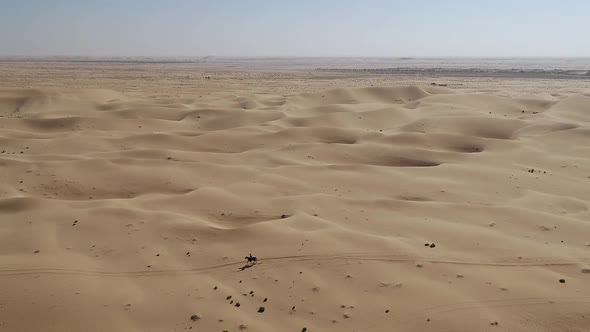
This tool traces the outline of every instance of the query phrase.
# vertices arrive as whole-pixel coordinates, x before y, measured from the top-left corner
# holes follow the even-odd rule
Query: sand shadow
[[[250,264],[248,263],[243,266],[239,268],[239,271],[243,271],[254,266],[256,264]]]

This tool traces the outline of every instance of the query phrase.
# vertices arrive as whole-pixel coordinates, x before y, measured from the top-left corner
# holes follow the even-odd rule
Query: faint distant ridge
[[[61,63],[99,63],[142,64],[160,64],[191,63],[201,63],[214,58],[210,56],[202,56],[198,57],[190,56],[166,57],[134,56],[120,56],[106,57],[84,56],[47,56],[39,57],[17,56],[0,56],[0,62],[54,62]]]
[[[314,70],[321,72],[344,73],[361,73],[390,75],[397,74],[438,74],[452,76],[519,76],[565,78],[579,78],[586,79],[590,74],[590,70],[575,70],[553,69],[529,68],[530,69],[514,68],[509,69],[493,68],[480,68],[476,67],[466,68],[453,68],[437,67],[429,68],[407,67],[379,68],[323,68],[319,67]]]

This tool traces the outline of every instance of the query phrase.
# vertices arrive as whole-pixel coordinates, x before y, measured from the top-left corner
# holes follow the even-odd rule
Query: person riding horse
[[[257,257],[253,256],[252,256],[251,252],[248,257],[247,255],[245,258],[248,262],[249,264],[253,264],[257,263]]]

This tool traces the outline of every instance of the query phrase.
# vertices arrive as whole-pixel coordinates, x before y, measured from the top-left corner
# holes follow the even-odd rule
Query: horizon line
[[[491,59],[590,59],[590,55],[578,56],[566,55],[568,56],[560,55],[541,56],[527,55],[271,55],[216,55],[212,54],[204,55],[115,55],[94,55],[82,54],[56,55],[46,54],[46,55],[0,54],[0,59],[5,58],[36,58],[40,59],[47,58],[137,58],[218,58],[264,59],[273,58],[286,59],[299,58],[303,59],[316,58],[357,58],[380,59],[423,59],[456,58]]]

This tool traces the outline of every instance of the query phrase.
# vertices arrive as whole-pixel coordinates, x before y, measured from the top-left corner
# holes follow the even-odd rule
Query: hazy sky
[[[447,0],[388,0],[349,1],[345,0],[192,0],[0,0],[0,55],[90,55],[101,56],[122,55],[171,56],[175,55],[276,56],[570,56],[590,57],[590,1],[586,0]]]

